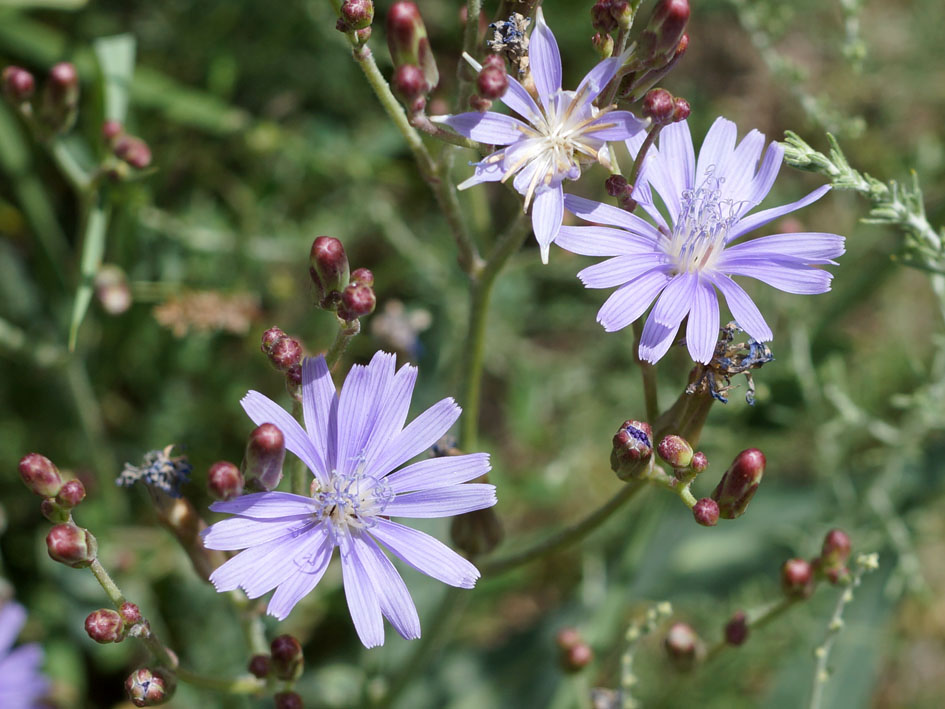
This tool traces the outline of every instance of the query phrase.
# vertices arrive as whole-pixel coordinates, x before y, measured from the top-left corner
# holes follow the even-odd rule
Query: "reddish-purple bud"
[[[610,34],[598,32],[591,37],[591,43],[594,48],[603,60],[611,57],[613,53],[615,44],[613,38]]]
[[[124,127],[119,121],[111,120],[103,122],[102,129],[102,136],[106,143],[110,144],[117,138],[124,133]]]
[[[237,497],[242,494],[244,483],[243,476],[238,467],[229,461],[217,461],[210,466],[208,473],[208,490],[211,496],[218,500],[227,500]]]
[[[119,607],[119,613],[126,624],[129,626],[137,625],[143,621],[143,617],[138,606],[136,604],[126,601]]]
[[[492,66],[484,67],[477,77],[477,90],[479,95],[484,98],[490,100],[496,100],[501,98],[505,93],[508,88],[509,84],[507,73],[504,64],[497,66]]]
[[[268,677],[271,669],[271,659],[269,655],[263,654],[256,654],[251,657],[248,666],[248,670],[251,674],[260,679],[264,679]]]
[[[611,13],[611,0],[599,0],[590,8],[592,24],[594,29],[601,33],[608,33],[616,29],[617,25],[616,18]]]
[[[826,568],[821,567],[821,571],[829,582],[833,585],[846,585],[850,583],[851,579],[851,575],[848,568],[845,566],[842,565]]]
[[[711,496],[719,504],[720,516],[726,519],[734,519],[743,514],[756,491],[763,477],[766,461],[762,452],[757,449],[748,449],[739,453],[716,487]]]
[[[693,454],[693,450],[690,444],[683,437],[676,435],[670,435],[663,438],[658,445],[657,451],[660,458],[676,469],[688,468],[692,460]]]
[[[341,7],[340,14],[347,30],[358,30],[366,28],[370,26],[374,17],[374,5],[372,0],[345,0]]]
[[[724,628],[724,635],[726,643],[733,646],[740,646],[747,640],[749,633],[749,627],[746,614],[740,610],[735,612]]]
[[[483,113],[491,109],[493,102],[477,94],[472,94],[469,98],[469,107],[475,111]]]
[[[152,155],[149,147],[146,142],[137,137],[128,135],[123,135],[116,140],[114,147],[114,154],[120,159],[137,169],[143,169],[149,166],[152,160]]]
[[[282,479],[282,472],[285,455],[285,440],[282,431],[272,423],[264,423],[258,427],[250,434],[241,468],[245,486],[250,489],[262,491],[268,491],[274,489]]]
[[[392,79],[392,87],[395,93],[407,104],[409,104],[426,93],[426,86],[422,71],[419,67],[413,64],[403,64],[396,69]]]
[[[832,529],[826,535],[823,542],[820,563],[825,569],[840,567],[844,565],[849,557],[851,552],[851,541],[849,536],[843,531],[839,529]]]
[[[303,701],[300,695],[291,691],[284,692],[280,692],[274,695],[274,701],[275,709],[303,709],[304,706]]]
[[[629,29],[632,23],[633,13],[630,7],[628,0],[611,0],[610,7],[610,13],[615,20],[619,28],[625,31]]]
[[[647,29],[656,35],[656,42],[654,48],[655,53],[659,55],[675,50],[686,30],[690,15],[690,9],[688,0],[659,0],[647,24]]]
[[[100,609],[89,614],[85,621],[85,629],[91,639],[98,643],[104,644],[120,642],[125,636],[125,624],[118,612],[110,609]]]
[[[782,589],[788,598],[803,599],[810,597],[814,589],[814,577],[812,565],[806,559],[794,558],[784,562],[781,569],[781,581]]]
[[[582,637],[577,629],[572,627],[567,627],[558,631],[555,638],[556,644],[560,650],[567,650],[577,645],[583,641]]]
[[[562,651],[559,658],[560,665],[563,671],[570,674],[578,673],[591,663],[594,657],[592,648],[586,643],[582,642],[578,643]]]
[[[351,283],[359,284],[364,286],[373,287],[374,283],[374,276],[371,270],[361,267],[352,272],[351,277]]]
[[[75,568],[80,568],[89,566],[96,555],[97,547],[95,539],[87,530],[70,523],[63,523],[53,526],[46,537],[47,549],[49,555],[53,560]]]
[[[630,190],[628,182],[624,176],[619,174],[613,174],[605,181],[605,188],[607,192],[611,197],[620,198],[627,196]]]
[[[672,122],[678,122],[686,119],[690,116],[691,108],[689,102],[683,98],[678,97],[674,99],[674,107],[672,119]]]
[[[302,356],[302,348],[300,343],[293,338],[287,336],[278,340],[273,344],[269,353],[270,363],[278,370],[284,372],[293,366],[300,363]]]
[[[33,95],[35,88],[35,81],[33,75],[25,69],[15,66],[7,66],[0,76],[3,94],[7,100],[14,104],[21,104],[29,100]]]
[[[674,106],[674,98],[670,92],[661,88],[657,88],[648,91],[643,100],[641,114],[644,118],[649,118],[654,124],[663,125],[673,122]]]
[[[86,491],[82,482],[77,479],[66,481],[62,487],[56,497],[56,501],[63,509],[70,509],[74,508],[83,501],[86,496]]]
[[[285,680],[293,680],[298,678],[302,672],[304,659],[301,646],[298,640],[290,635],[280,635],[272,640],[270,648],[272,660],[272,671],[277,678]]]
[[[694,453],[690,466],[692,471],[697,474],[704,472],[708,466],[707,458],[702,451]]]
[[[287,383],[294,386],[300,386],[302,379],[302,369],[301,364],[296,364],[289,368],[285,373]]]
[[[173,686],[171,680],[162,670],[156,669],[141,668],[133,672],[125,681],[125,691],[130,701],[137,707],[146,707],[162,704],[170,698],[173,692]]]
[[[270,354],[274,345],[280,340],[286,337],[286,333],[277,327],[273,327],[264,332],[261,339],[261,348],[264,353],[268,355]]]
[[[75,121],[78,109],[79,91],[79,79],[75,68],[71,63],[63,62],[53,66],[48,76],[43,92],[40,116],[49,129],[55,132],[66,132],[71,128]]]
[[[652,454],[652,429],[648,423],[634,420],[627,420],[620,427],[614,437],[611,458],[612,469],[620,479],[627,480],[642,471],[646,466]]]
[[[349,322],[372,313],[376,306],[376,297],[372,288],[361,284],[353,283],[346,287],[342,293],[341,304],[338,309],[338,316]]]
[[[676,669],[688,672],[704,654],[704,645],[691,626],[685,623],[677,622],[670,627],[664,640],[664,647],[669,659]]]
[[[37,453],[30,453],[19,461],[18,468],[21,478],[26,486],[35,494],[44,497],[53,497],[59,492],[63,483],[57,467],[47,458]]]
[[[709,527],[717,525],[719,517],[719,508],[717,503],[710,498],[702,498],[696,502],[692,509],[695,521],[700,525]]]
[[[415,65],[421,69],[424,83],[424,93],[431,91],[439,82],[438,70],[430,47],[424,22],[415,3],[411,2],[397,2],[389,10],[386,21],[388,45],[394,66],[399,68],[404,65]]]
[[[340,298],[340,292],[350,281],[348,259],[342,242],[336,238],[328,236],[319,236],[313,241],[310,253],[310,276],[319,291],[319,306],[326,309],[335,309]]]

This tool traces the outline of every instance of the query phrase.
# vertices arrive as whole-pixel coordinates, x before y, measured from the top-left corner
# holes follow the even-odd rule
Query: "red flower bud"
[[[269,675],[271,667],[271,659],[269,655],[263,654],[257,654],[252,656],[248,665],[248,671],[256,677],[260,679],[265,679]]]
[[[749,632],[749,628],[746,614],[740,610],[735,612],[725,627],[724,634],[726,643],[733,646],[740,646],[747,640]]]
[[[583,642],[582,638],[578,630],[572,627],[566,627],[557,632],[555,641],[559,649],[563,650],[567,650]]]
[[[598,0],[590,9],[593,28],[601,33],[608,33],[616,29],[617,25],[616,19],[611,13],[611,0]]]
[[[62,523],[54,526],[47,535],[46,539],[48,555],[54,560],[75,568],[80,568],[89,566],[96,555],[97,549],[95,538],[86,530],[70,523]]]
[[[351,283],[359,284],[364,286],[373,287],[374,283],[374,275],[369,269],[361,267],[355,270],[351,275]]]
[[[272,670],[277,678],[285,680],[293,680],[298,678],[302,673],[304,658],[300,642],[291,635],[280,635],[272,640],[270,649],[272,658]]]
[[[275,488],[282,478],[282,472],[285,455],[285,443],[284,436],[281,430],[272,423],[264,423],[258,427],[250,434],[241,468],[242,474],[246,487],[255,490],[271,490]]]
[[[670,627],[664,640],[664,647],[671,662],[678,670],[689,671],[704,654],[704,645],[690,625],[678,621]]]
[[[714,490],[711,497],[719,504],[720,516],[726,519],[735,519],[745,512],[761,481],[764,473],[766,462],[763,453],[757,449],[748,449],[739,453]]]
[[[660,125],[664,125],[672,122],[675,107],[674,102],[674,98],[670,92],[661,88],[658,88],[648,91],[643,100],[641,114],[644,118],[650,118],[654,124]]]
[[[56,497],[56,502],[62,507],[68,509],[72,509],[82,502],[86,495],[86,491],[82,482],[77,479],[73,479],[64,484]]]
[[[563,671],[567,673],[572,674],[579,672],[592,662],[593,658],[593,651],[587,643],[579,642],[573,646],[562,651],[560,658],[560,665]]]
[[[374,14],[374,6],[372,0],[345,0],[341,7],[340,15],[348,30],[358,30],[366,28],[370,26],[373,20]]]
[[[63,62],[52,67],[44,88],[40,115],[42,120],[51,131],[60,133],[68,131],[74,124],[78,109],[79,91],[79,79],[75,68],[71,63]]]
[[[674,101],[674,109],[672,117],[672,122],[678,122],[686,119],[689,117],[691,110],[689,102],[683,98],[676,97]]]
[[[715,526],[719,518],[719,508],[717,503],[713,500],[709,498],[702,498],[694,505],[692,509],[695,521],[702,526]]]
[[[850,538],[843,530],[837,529],[832,529],[826,535],[823,542],[820,560],[821,564],[824,568],[831,568],[843,566],[849,557],[851,552],[851,542]]]
[[[690,9],[688,0],[661,0],[655,7],[647,25],[647,30],[652,31],[656,36],[656,42],[654,48],[655,54],[659,55],[675,50],[686,30],[690,15]]]
[[[109,609],[100,609],[89,614],[85,621],[85,629],[91,639],[102,644],[121,642],[125,636],[125,626],[122,618],[117,611]]]
[[[613,446],[611,456],[611,463],[612,469],[620,479],[626,480],[643,470],[652,454],[652,429],[648,423],[634,420],[628,420],[623,423],[613,439]]]
[[[264,332],[261,339],[261,348],[264,353],[268,355],[270,354],[275,343],[281,339],[286,337],[286,333],[277,327],[273,327]]]
[[[795,558],[785,561],[781,569],[781,582],[784,593],[790,598],[803,599],[810,597],[814,589],[814,576],[811,564],[803,559]]]
[[[13,104],[20,104],[29,100],[33,95],[35,88],[35,81],[33,75],[25,69],[15,66],[7,66],[0,76],[0,82],[2,82],[2,91],[4,96]]]
[[[143,169],[149,166],[152,160],[152,155],[149,147],[146,142],[137,137],[128,135],[123,135],[116,140],[114,148],[114,154],[120,159],[137,169]]]
[[[124,621],[128,626],[132,626],[142,622],[143,618],[139,608],[136,604],[126,601],[120,606],[119,613]]]
[[[411,2],[397,2],[389,10],[386,21],[388,44],[394,66],[399,68],[404,65],[415,65],[421,69],[425,86],[423,92],[430,92],[439,82],[438,70],[430,47],[424,22],[415,3]]]
[[[350,281],[348,259],[342,242],[335,238],[327,236],[319,236],[313,241],[310,253],[310,263],[309,272],[312,280],[319,292],[319,306],[328,309],[335,309],[340,298],[340,292]]]
[[[376,306],[376,297],[371,287],[354,283],[346,287],[342,294],[342,300],[338,310],[338,316],[347,321],[351,321],[369,314],[373,312]]]
[[[484,98],[490,100],[496,100],[501,98],[505,93],[509,85],[507,73],[504,64],[497,66],[492,66],[484,67],[477,77],[477,90],[479,95]]]
[[[211,496],[218,500],[227,500],[237,497],[242,494],[244,483],[243,476],[238,467],[229,461],[217,461],[210,466],[208,473],[208,490]]]
[[[395,71],[392,81],[392,86],[395,93],[407,104],[422,96],[426,93],[426,87],[424,78],[422,72],[419,67],[413,64],[405,64],[398,67]]]
[[[54,497],[59,491],[63,484],[57,467],[47,458],[37,453],[30,453],[19,460],[18,469],[24,483],[34,494],[44,497]]]
[[[615,44],[613,38],[610,34],[597,32],[591,38],[592,45],[602,59],[610,58],[613,54]]]
[[[156,669],[141,668],[133,672],[125,681],[125,691],[131,702],[137,707],[155,706],[165,702],[170,698],[173,692],[173,686],[169,677],[162,670]]]
[[[289,691],[287,692],[281,692],[274,695],[274,699],[275,709],[303,709],[303,701],[300,695],[294,692]]]
[[[302,355],[302,348],[300,343],[293,338],[286,336],[276,341],[273,345],[269,353],[270,363],[278,370],[284,372],[301,361]]]
[[[694,473],[698,474],[705,471],[708,466],[707,458],[702,451],[694,453],[690,466],[690,468]]]
[[[670,435],[663,438],[658,445],[657,450],[659,457],[669,464],[674,468],[679,469],[688,468],[692,460],[693,454],[693,450],[689,443],[683,438],[677,435]]]
[[[102,126],[102,137],[107,143],[111,143],[124,132],[124,126],[118,121],[110,120],[104,122]]]
[[[628,195],[630,188],[628,182],[624,176],[617,174],[613,174],[605,181],[605,188],[607,192],[611,197],[620,198]]]

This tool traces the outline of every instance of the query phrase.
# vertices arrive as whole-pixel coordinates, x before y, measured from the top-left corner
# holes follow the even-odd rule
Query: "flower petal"
[[[375,460],[366,465],[364,475],[377,478],[393,470],[405,462],[428,449],[441,437],[446,433],[460,415],[461,410],[452,398],[445,398],[432,406],[417,417],[390,441],[379,453]]]
[[[238,550],[260,545],[290,536],[295,536],[308,530],[314,523],[311,513],[304,515],[263,520],[237,516],[231,517],[215,523],[202,532],[203,544],[207,549],[224,550]]]
[[[304,358],[302,365],[302,390],[303,418],[308,435],[326,466],[324,470],[320,468],[312,471],[321,483],[328,483],[327,470],[333,469],[335,465],[337,437],[337,393],[324,357],[320,356],[313,358]]]
[[[660,232],[645,220],[622,209],[595,201],[579,197],[568,193],[564,198],[564,204],[567,209],[577,216],[587,221],[625,228],[632,233],[648,237],[657,242],[661,237]]]
[[[799,200],[790,204],[772,208],[746,216],[734,225],[730,231],[727,240],[729,242],[733,241],[743,235],[772,221],[793,212],[818,200],[831,189],[831,185],[823,185]]]
[[[654,269],[618,289],[607,300],[599,311],[596,320],[601,323],[607,332],[613,332],[624,328],[642,315],[653,301],[673,278],[666,271]]]
[[[374,429],[366,446],[364,456],[366,467],[379,456],[384,448],[388,445],[395,435],[400,434],[406,420],[418,371],[416,366],[404,365],[395,375],[382,404]]]
[[[590,256],[619,256],[633,254],[649,254],[657,251],[657,245],[650,236],[643,236],[619,229],[607,227],[578,227],[562,226],[555,241],[558,246],[573,253]]]
[[[339,435],[337,470],[342,473],[350,473],[363,464],[366,446],[370,438],[381,410],[381,406],[394,375],[396,357],[390,353],[377,352],[367,366],[354,365],[347,376],[341,392],[338,409]]]
[[[507,145],[513,143],[534,132],[529,126],[514,117],[490,111],[480,113],[475,111],[453,115],[431,117],[432,122],[446,124],[462,135],[488,145]]]
[[[550,188],[537,192],[534,198],[532,206],[532,227],[540,248],[541,259],[544,264],[548,263],[550,245],[553,243],[561,226],[564,212],[563,189],[559,186]]]
[[[721,182],[719,186],[722,200],[730,200],[737,202],[743,199],[748,192],[757,170],[759,158],[764,147],[765,136],[758,131],[753,129],[741,140],[726,163],[722,165],[716,176]]]
[[[476,483],[463,484],[397,495],[384,509],[383,513],[390,516],[416,518],[435,518],[452,516],[496,505],[495,486],[490,484]]]
[[[819,294],[829,291],[832,274],[820,268],[804,266],[799,267],[771,262],[746,263],[729,264],[726,270],[733,275],[741,275],[754,278],[785,292],[796,294]]]
[[[267,607],[267,613],[279,620],[284,620],[299,601],[314,589],[324,575],[332,556],[334,547],[326,533],[320,541],[312,540],[312,546],[309,550],[307,564],[298,567],[296,573],[292,574],[279,584]]]
[[[512,110],[519,114],[528,121],[533,124],[541,120],[541,111],[528,92],[514,77],[508,75],[508,89],[500,100]]]
[[[400,635],[406,639],[415,639],[420,637],[421,632],[419,619],[415,605],[402,578],[393,565],[376,544],[367,534],[353,536],[354,543],[358,550],[359,558],[374,581],[382,613],[391,623]]]
[[[343,547],[341,555],[344,588],[347,604],[358,635],[365,647],[370,648],[384,644],[384,633],[382,613],[375,586],[375,581],[359,557],[352,539],[348,537]]]
[[[463,190],[475,185],[487,182],[494,182],[501,181],[506,174],[501,161],[491,163],[487,162],[488,158],[480,163],[469,163],[475,166],[474,175],[457,185],[457,190]]]
[[[302,460],[313,474],[317,471],[325,471],[326,467],[313,441],[299,423],[281,407],[269,398],[255,391],[250,390],[243,398],[240,403],[246,413],[257,426],[267,422],[277,426],[283,434],[286,448]]]
[[[682,273],[674,277],[662,292],[656,304],[650,317],[654,319],[656,323],[669,327],[677,327],[683,319],[689,313],[698,284],[698,277],[690,273]]]
[[[23,606],[15,602],[7,602],[0,606],[0,657],[6,654],[7,650],[12,647],[15,640],[26,621],[26,611]]]
[[[586,288],[609,288],[626,284],[641,276],[648,271],[658,268],[662,265],[669,263],[669,258],[664,254],[651,252],[616,257],[588,267],[579,272],[577,276],[582,281]]]
[[[387,476],[386,481],[394,493],[401,493],[409,491],[434,489],[464,483],[485,474],[490,470],[489,455],[484,452],[464,455],[440,457],[423,460],[405,467]]]
[[[562,69],[560,54],[557,43],[553,34],[545,21],[541,7],[536,12],[536,26],[530,37],[529,46],[529,58],[530,68],[537,92],[546,112],[550,111],[553,106],[554,95],[561,89]]]
[[[739,209],[739,214],[745,214],[759,204],[768,194],[779,172],[782,163],[784,150],[778,142],[772,141],[766,151],[759,168],[751,183],[747,199]]]
[[[722,117],[718,117],[710,128],[700,149],[696,169],[694,187],[700,186],[710,174],[718,176],[734,151],[737,134],[736,125],[731,121]]]
[[[645,129],[648,123],[638,118],[628,111],[609,111],[587,126],[583,132],[583,137],[608,141],[621,141]]]
[[[725,249],[718,268],[724,271],[727,258],[795,259],[804,264],[835,264],[832,260],[845,252],[844,237],[835,234],[814,232],[780,234],[753,239]]]
[[[712,359],[719,334],[720,315],[717,297],[711,283],[700,279],[693,294],[692,305],[689,315],[686,333],[686,342],[689,353],[694,361],[707,365]]]
[[[575,93],[577,97],[581,97],[585,105],[592,103],[615,76],[622,62],[621,57],[611,57],[600,62],[586,75],[579,85]]]
[[[773,338],[773,334],[758,308],[747,293],[730,277],[720,274],[712,279],[715,286],[721,291],[732,314],[737,324],[755,340],[761,342],[769,341]]]
[[[647,319],[641,334],[638,352],[640,359],[655,364],[664,356],[675,339],[678,326],[668,327],[657,323],[652,312]]]
[[[688,121],[684,120],[669,125],[662,129],[659,136],[659,144],[660,154],[670,166],[672,179],[679,195],[685,190],[693,188],[695,164],[694,150]]]
[[[266,519],[279,518],[296,515],[312,514],[317,508],[316,503],[309,497],[283,492],[260,492],[241,496],[228,501],[216,501],[209,506],[212,511],[234,514],[256,519]]]
[[[472,588],[480,575],[475,566],[440,541],[424,533],[393,521],[377,519],[375,526],[371,528],[370,533],[387,546],[391,553],[408,565],[425,574],[454,587]]]

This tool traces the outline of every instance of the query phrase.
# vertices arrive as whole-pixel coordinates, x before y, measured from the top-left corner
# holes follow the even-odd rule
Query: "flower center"
[[[667,253],[675,261],[675,273],[696,273],[712,269],[724,249],[729,229],[737,220],[733,203],[721,199],[720,185],[721,181],[710,174],[699,188],[684,191],[682,195],[682,208],[667,247]]]
[[[318,510],[313,514],[318,522],[328,522],[333,531],[343,531],[349,528],[362,529],[372,526],[377,515],[381,513],[393,497],[393,493],[384,481],[366,477],[358,473],[345,475],[332,471],[329,485],[325,489],[316,480],[312,485],[311,495],[318,505]]]

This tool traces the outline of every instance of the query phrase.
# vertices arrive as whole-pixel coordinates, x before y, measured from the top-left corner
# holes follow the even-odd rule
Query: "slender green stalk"
[[[632,166],[630,174],[626,177],[627,182],[631,189],[631,195],[644,163],[645,158],[650,148],[654,143],[662,128],[661,124],[652,126],[638,152]]]
[[[100,267],[104,254],[106,233],[110,216],[110,206],[101,190],[97,190],[87,196],[84,205],[84,224],[82,232],[82,251],[80,263],[80,280],[75,295],[69,333],[69,350],[74,352],[80,325],[84,318],[92,299],[94,278]]]
[[[656,372],[656,367],[652,364],[639,358],[639,345],[643,327],[642,317],[633,322],[633,329],[635,338],[634,345],[634,359],[640,368],[642,380],[647,420],[651,425],[656,422],[660,410],[659,405]]]
[[[352,321],[346,321],[339,319],[339,328],[334,341],[325,356],[328,368],[331,369],[336,365],[351,339],[360,332],[360,321],[356,319]]]
[[[233,678],[220,678],[203,676],[178,667],[175,671],[175,676],[180,680],[191,685],[229,694],[254,694],[266,688],[266,682],[251,675],[245,675]]]
[[[578,522],[562,530],[534,546],[498,559],[483,562],[480,566],[483,576],[497,575],[575,544],[599,527],[617,510],[646,486],[646,481],[630,481],[624,485],[612,498],[599,508],[590,513]]]
[[[242,590],[234,590],[228,594],[232,605],[238,613],[246,642],[252,654],[265,654],[269,652],[269,647],[265,635],[265,630],[259,614],[255,609],[256,603],[248,598]]]
[[[478,59],[479,51],[479,23],[482,4],[481,0],[467,0],[466,5],[467,15],[464,28],[463,43],[463,54],[467,54]],[[461,56],[457,69],[457,76],[459,81],[458,100],[458,111],[467,111],[468,102],[473,90],[474,74],[471,67]]]
[[[126,600],[121,591],[115,583],[97,558],[93,559],[89,568],[115,607],[118,610]]]

